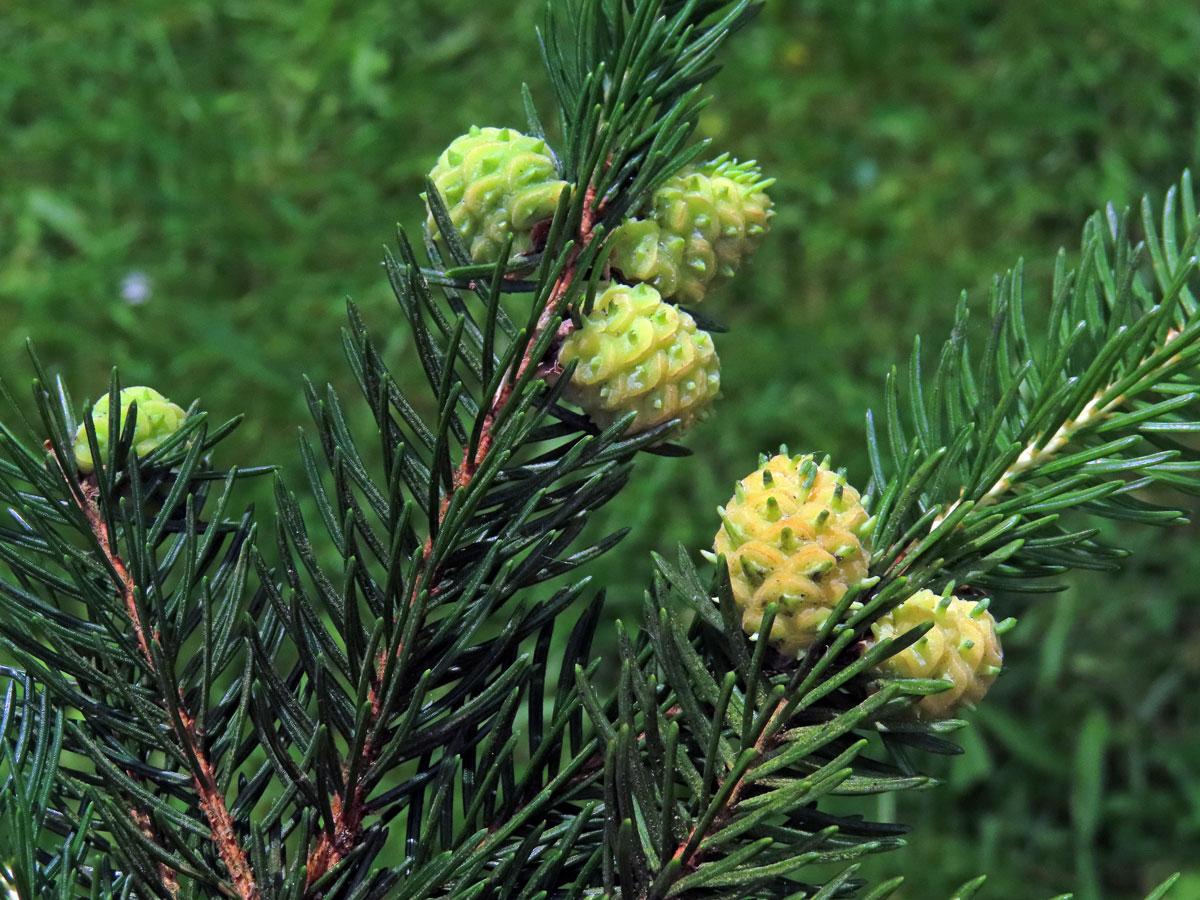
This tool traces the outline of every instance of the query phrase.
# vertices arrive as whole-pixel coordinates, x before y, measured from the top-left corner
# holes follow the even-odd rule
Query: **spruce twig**
[[[563,304],[578,273],[577,264],[581,252],[585,251],[596,236],[597,214],[594,189],[590,186],[586,189],[578,233],[570,249],[566,264],[553,283],[545,303],[536,320],[536,326],[515,368],[503,382],[490,403],[474,453],[468,444],[437,509],[436,518],[439,525],[443,522],[456,492],[467,488],[492,449],[496,422],[513,399],[517,386],[537,360],[532,353],[548,329],[556,328]],[[359,785],[351,795],[337,794],[330,800],[333,819],[308,854],[307,876],[310,886],[348,855],[362,841],[365,794]],[[368,691],[370,711],[366,724],[373,731],[383,713],[383,688],[390,652],[386,650],[379,655]],[[439,572],[421,571],[413,580],[407,603],[412,608],[420,591],[436,595],[439,585]],[[354,765],[360,771],[368,770],[376,761],[379,749],[374,740],[367,738]],[[421,570],[425,569],[433,548],[433,539],[431,535],[424,543],[420,556]]]
[[[879,515],[872,571],[881,576],[880,591],[896,578],[906,578],[910,590],[956,582],[999,591],[1041,590],[1038,581],[1073,567],[1113,566],[1120,552],[1096,542],[1094,530],[1069,531],[1061,519],[1074,509],[1109,518],[1167,525],[1181,520],[1182,513],[1135,497],[1133,492],[1158,485],[1194,491],[1200,462],[1194,449],[1173,437],[1194,430],[1200,404],[1200,382],[1194,377],[1200,336],[1194,297],[1200,224],[1190,203],[1192,180],[1185,174],[1180,187],[1169,192],[1162,210],[1161,232],[1148,199],[1142,203],[1143,242],[1130,240],[1130,213],[1097,215],[1085,226],[1078,268],[1071,272],[1062,253],[1054,276],[1046,341],[1031,341],[1020,266],[995,283],[990,302],[992,330],[979,362],[972,361],[965,337],[968,306],[960,302],[955,329],[931,378],[922,374],[919,343],[904,383],[896,372],[889,378],[885,442],[868,416],[874,510]]]
[[[223,794],[217,786],[215,770],[206,753],[204,736],[186,705],[182,692],[176,689],[176,699],[164,698],[165,705],[174,711],[173,722],[176,738],[193,764],[192,777],[199,799],[199,805],[212,830],[212,838],[225,865],[237,896],[243,900],[259,900],[260,895],[246,851],[241,845]],[[105,559],[116,578],[116,585],[148,669],[165,688],[166,682],[157,662],[164,654],[159,634],[149,633],[142,620],[137,597],[138,587],[122,560],[114,539],[101,513],[98,497],[99,493],[94,477],[86,476],[78,482],[84,502],[82,510]],[[132,810],[131,814],[139,828],[154,840],[155,834],[149,816],[143,810]],[[160,862],[160,870],[164,883],[173,896],[178,892],[178,881],[173,871]],[[48,447],[63,477],[70,477],[51,447]]]

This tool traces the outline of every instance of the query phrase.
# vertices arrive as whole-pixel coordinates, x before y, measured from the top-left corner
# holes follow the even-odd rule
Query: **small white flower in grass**
[[[135,270],[128,273],[121,282],[121,296],[129,305],[142,305],[152,297],[152,288],[150,278],[145,272]]]

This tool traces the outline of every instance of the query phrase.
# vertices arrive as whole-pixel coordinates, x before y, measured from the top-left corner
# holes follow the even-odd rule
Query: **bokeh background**
[[[125,3],[9,0],[0,17],[0,377],[22,392],[31,374],[22,349],[28,336],[80,400],[101,394],[115,364],[125,384],[150,383],[184,404],[195,396],[216,415],[247,414],[222,463],[280,463],[292,484],[301,484],[294,436],[308,420],[299,388],[302,373],[352,394],[338,339],[347,295],[361,306],[393,366],[419,383],[414,354],[378,263],[397,223],[419,227],[421,181],[442,148],[470,124],[522,125],[519,85],[525,80],[546,113],[550,102],[534,37],[542,0],[131,0]],[[613,616],[635,619],[653,550],[708,546],[716,523],[714,510],[761,452],[779,446],[831,452],[860,485],[866,474],[862,421],[890,367],[906,358],[915,334],[940,342],[960,290],[982,302],[992,277],[1024,256],[1035,317],[1058,246],[1074,247],[1084,218],[1104,203],[1136,204],[1143,192],[1159,198],[1200,151],[1200,5],[1174,0],[771,0],[759,23],[732,43],[700,132],[740,158],[754,157],[776,178],[773,232],[750,268],[710,306],[733,330],[718,339],[726,385],[717,418],[689,437],[690,459],[650,459],[599,527],[633,526],[631,537],[593,572],[608,587]],[[903,898],[943,897],[973,874],[991,873],[991,897],[1137,898],[1168,872],[1185,870],[1175,898],[1200,898],[1200,627],[1198,532],[1189,526],[1169,533],[1113,533],[1136,553],[1120,576],[1076,577],[1066,595],[997,605],[1022,621],[1006,642],[1008,670],[963,736],[966,754],[934,766],[946,785],[924,795],[885,799],[867,811],[914,824],[909,848],[870,862],[872,875],[907,874]]]

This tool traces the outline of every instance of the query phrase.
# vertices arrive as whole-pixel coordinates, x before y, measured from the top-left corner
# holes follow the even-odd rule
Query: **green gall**
[[[482,264],[498,261],[505,243],[511,239],[513,257],[519,257],[533,250],[533,233],[535,228],[553,217],[566,182],[560,179],[554,157],[543,141],[508,128],[472,127],[468,133],[455,139],[443,153],[429,175],[445,205],[449,216],[474,262]],[[427,226],[436,239],[441,237],[431,212]]]
[[[763,178],[754,162],[742,163],[723,157],[672,177],[655,191],[646,209],[617,228],[612,237],[610,264],[626,281],[646,282],[675,303],[698,304],[708,291],[729,279],[761,242],[773,212],[770,199],[764,191],[772,182]]]
[[[743,629],[752,636],[760,631],[768,607],[780,604],[769,631],[770,644],[782,654],[797,656],[808,648],[845,593],[868,577],[869,548],[856,535],[868,518],[856,490],[829,469],[828,461],[818,463],[811,457],[782,455],[761,458],[759,469],[740,481],[721,513],[721,526],[714,540],[714,555],[725,555],[733,596],[741,612]],[[834,508],[835,493],[843,502]]]
[[[657,291],[645,284],[633,287],[612,283],[597,295],[591,311],[564,340],[557,360],[562,369],[577,361],[563,396],[581,407],[599,427],[606,428],[630,413],[636,413],[627,433],[634,434],[676,420],[675,437],[706,416],[720,388],[719,362],[710,334],[698,328],[689,314],[664,302]]]
[[[119,440],[131,406],[136,404],[136,418],[131,448],[139,457],[144,457],[162,444],[181,427],[187,418],[186,411],[153,389],[142,385],[121,390],[119,396],[119,414],[117,423],[111,423],[109,398],[106,394],[93,405],[91,417],[102,462],[107,456],[111,441]],[[85,425],[80,423],[73,444],[74,455],[79,472],[86,475],[94,471],[96,464],[92,457]]]

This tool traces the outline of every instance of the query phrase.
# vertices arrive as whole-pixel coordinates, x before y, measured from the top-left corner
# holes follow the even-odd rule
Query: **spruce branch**
[[[319,893],[329,874],[370,834],[364,827],[371,788],[386,764],[395,765],[404,755],[387,758],[380,744],[396,740],[396,716],[411,717],[416,697],[399,686],[412,676],[406,671],[428,626],[421,624],[437,605],[460,602],[447,590],[463,590],[455,562],[467,538],[525,528],[531,513],[546,510],[535,533],[549,560],[565,550],[587,511],[606,501],[621,483],[591,476],[571,494],[547,490],[587,465],[623,470],[634,453],[656,442],[664,429],[619,442],[620,423],[596,437],[585,434],[579,417],[556,405],[558,389],[539,388],[548,350],[574,326],[564,313],[587,308],[603,263],[603,238],[609,223],[641,199],[654,182],[611,177],[617,166],[638,170],[629,154],[631,127],[645,127],[647,148],[669,127],[673,158],[659,145],[653,157],[663,176],[681,164],[680,145],[693,124],[697,68],[736,25],[745,21],[752,4],[739,3],[705,30],[696,27],[726,4],[658,10],[653,3],[638,8],[635,32],[645,46],[626,85],[642,84],[639,74],[678,67],[673,83],[692,100],[661,92],[647,105],[639,95],[610,100],[584,117],[565,116],[566,172],[572,180],[540,250],[536,278],[516,283],[505,266],[473,266],[433,182],[426,185],[430,211],[450,259],[427,232],[425,244],[433,266],[421,266],[401,233],[399,260],[388,257],[389,278],[411,326],[440,411],[438,425],[427,428],[397,391],[357,323],[348,350],[380,428],[389,483],[373,491],[360,476],[354,479],[361,490],[396,499],[402,481],[428,523],[428,535],[419,541],[410,527],[416,512],[385,523],[390,536],[373,537],[346,488],[335,490],[339,507],[322,514],[348,564],[356,559],[348,543],[357,531],[382,563],[402,533],[407,558],[405,578],[388,573],[386,595],[402,590],[402,616],[409,627],[384,628],[365,688],[365,715],[345,737],[353,755],[334,764],[333,797],[322,829],[308,856],[307,884]],[[525,542],[506,548],[497,540],[470,577],[470,591],[487,590],[487,599],[470,618],[479,621],[521,586],[579,565],[615,543],[616,536],[539,571],[512,565]],[[627,14],[619,5],[601,10],[583,26],[592,36],[583,38],[550,7],[550,26],[543,36],[553,79],[563,87],[562,48],[590,42]],[[500,305],[501,296],[523,288],[532,289],[531,316],[523,332],[512,326]],[[567,437],[567,441],[530,464],[526,474],[507,468],[528,443]],[[620,27],[595,46],[613,72],[628,64],[629,40],[610,40]],[[321,441],[336,481],[347,462],[345,436],[331,433]],[[310,398],[318,424],[329,419],[337,401]],[[584,108],[608,88],[591,87],[571,99],[573,108]],[[457,291],[479,294],[484,320],[478,321]],[[288,541],[306,557],[310,552],[296,522]],[[523,625],[496,647],[510,646],[531,627]],[[635,121],[625,113],[631,99],[644,110]],[[559,536],[545,529],[558,522],[573,525]],[[447,309],[444,314],[430,287],[441,287]],[[538,422],[549,413],[563,424],[542,428]],[[310,484],[321,494],[320,476],[310,468]],[[458,462],[451,464],[449,446],[460,444]],[[580,750],[572,764],[581,766],[589,758]],[[563,788],[574,793],[582,783],[570,780]],[[522,484],[543,486],[537,493],[521,490]],[[326,578],[306,563],[317,582]],[[478,510],[492,508],[481,521]]]
[[[896,828],[817,813],[814,802],[831,793],[863,793],[924,787],[929,779],[893,774],[879,777],[883,761],[865,758],[866,742],[851,737],[852,729],[873,718],[904,686],[898,684],[864,699],[861,690],[849,709],[830,712],[813,705],[834,690],[840,695],[875,657],[847,664],[848,633],[830,645],[811,679],[773,670],[764,639],[750,644],[736,621],[712,607],[713,590],[732,604],[727,581],[703,585],[685,553],[675,565],[659,559],[661,577],[647,599],[647,630],[637,641],[621,640],[622,682],[614,715],[594,700],[588,707],[599,732],[608,742],[606,765],[611,811],[605,812],[611,862],[605,885],[623,896],[790,895],[804,885],[787,877],[809,865],[846,859],[895,847]],[[689,625],[672,608],[682,602],[696,611],[696,620]],[[761,634],[769,633],[771,611]]]
[[[1135,244],[1130,237],[1129,213],[1097,215],[1085,227],[1079,267],[1069,271],[1065,254],[1058,256],[1044,341],[1033,339],[1020,266],[995,283],[989,305],[993,327],[979,364],[972,363],[966,336],[967,304],[960,302],[954,332],[931,379],[922,377],[919,342],[905,381],[895,371],[889,379],[884,442],[868,416],[877,527],[872,571],[884,577],[881,587],[902,576],[912,589],[954,581],[997,590],[1043,590],[1042,578],[1074,568],[1112,567],[1121,553],[1095,540],[1096,529],[1069,530],[1062,518],[1074,510],[1109,518],[1165,525],[1182,521],[1182,513],[1142,498],[1156,486],[1195,492],[1200,461],[1193,449],[1175,438],[1194,431],[1200,388],[1194,377],[1199,329],[1193,292],[1199,238],[1188,175],[1167,195],[1159,231],[1149,199],[1142,203],[1144,240]]]
[[[85,474],[72,449],[77,419],[61,383],[55,401],[35,383],[42,433],[52,435],[39,452],[27,448],[10,429],[1,428],[0,498],[19,527],[4,530],[3,558],[15,580],[0,583],[4,606],[0,632],[8,650],[59,709],[76,710],[80,715],[66,722],[64,749],[88,757],[100,776],[60,766],[60,790],[51,795],[49,822],[56,828],[80,827],[77,836],[91,850],[108,853],[128,867],[121,875],[149,895],[173,897],[180,889],[181,872],[237,897],[259,896],[240,827],[232,818],[214,759],[228,748],[231,735],[207,738],[208,726],[225,724],[228,710],[206,708],[213,681],[236,655],[238,636],[225,631],[233,646],[206,638],[203,672],[196,659],[176,671],[178,648],[202,622],[184,601],[189,594],[205,592],[236,620],[245,584],[234,575],[253,534],[247,518],[236,524],[220,520],[235,480],[264,470],[213,472],[205,455],[236,423],[208,431],[205,417],[193,408],[186,424],[141,461],[131,449],[138,415],[136,402],[118,419],[118,386],[114,380],[107,399],[109,432],[101,442],[90,417],[82,427],[92,459],[104,462]],[[215,520],[200,519],[214,476],[224,480]],[[197,845],[197,836],[205,836],[224,873],[210,865]],[[193,797],[199,821],[173,807],[176,800]]]
[[[222,791],[218,787],[214,768],[205,749],[206,740],[180,689],[175,686],[175,697],[166,704],[174,714],[171,718],[176,738],[191,763],[193,783],[199,799],[199,805],[212,831],[212,837],[237,895],[242,900],[256,900],[260,896],[246,850],[242,847]],[[84,504],[83,511],[96,542],[115,577],[115,587],[121,595],[126,613],[150,674],[166,687],[167,677],[157,664],[165,655],[160,634],[156,631],[149,633],[139,609],[139,588],[119,554],[115,539],[102,515],[98,486],[93,476],[85,476],[79,483]],[[131,814],[139,828],[152,840],[157,840],[149,815],[144,810],[134,810]],[[166,864],[159,864],[163,884],[172,896],[178,893],[178,880]],[[71,477],[57,457],[53,457],[53,447],[48,447],[64,480]]]
[[[429,565],[436,529],[444,524],[456,493],[470,488],[472,481],[492,451],[497,429],[508,407],[532,388],[528,377],[540,358],[534,354],[535,349],[544,346],[546,334],[557,330],[565,301],[576,277],[580,253],[586,251],[596,235],[596,219],[592,204],[594,192],[590,185],[585,192],[578,233],[565,250],[566,257],[553,280],[524,350],[481,414],[477,438],[463,446],[462,455],[445,490],[440,493],[430,531],[420,551],[416,573],[408,590],[407,605],[411,610],[422,590],[435,597],[439,592],[442,573]],[[336,793],[331,802],[332,821],[308,856],[307,875],[310,886],[338,863],[362,840],[362,826],[366,796],[361,786],[347,779],[348,792]],[[370,706],[365,725],[369,731],[374,730],[384,713],[383,689],[392,658],[404,652],[402,640],[394,650],[386,649],[378,654],[374,674],[366,690]],[[362,744],[357,759],[348,763],[347,770],[366,771],[376,762],[379,752],[375,737],[369,736]],[[430,184],[430,194],[436,194],[436,188]]]
[[[931,783],[916,770],[910,752],[959,752],[944,736],[963,722],[919,722],[897,717],[916,698],[949,686],[938,680],[879,679],[879,665],[921,639],[933,622],[894,638],[871,638],[871,624],[926,585],[982,587],[995,596],[1067,567],[1112,565],[1113,552],[1094,540],[1095,530],[1069,531],[1059,515],[1077,511],[1156,524],[1178,521],[1181,514],[1125,495],[1157,484],[1196,492],[1197,454],[1173,436],[1197,431],[1195,280],[1200,225],[1190,202],[1170,193],[1159,240],[1147,202],[1143,219],[1148,245],[1131,243],[1127,218],[1110,213],[1088,222],[1080,271],[1071,273],[1060,254],[1046,343],[1031,341],[1019,269],[999,282],[992,294],[992,334],[979,366],[972,364],[966,339],[966,302],[932,381],[921,378],[919,341],[906,383],[894,374],[889,382],[886,445],[871,430],[876,545],[871,577],[847,591],[798,662],[779,658],[769,646],[777,606],[768,606],[757,634],[747,641],[722,562],[715,582],[705,584],[682,549],[677,563],[662,561],[648,603],[643,654],[622,647],[623,678],[616,716],[597,701],[588,706],[596,728],[607,741],[606,776],[610,784],[606,889],[647,898],[730,887],[764,896],[783,896],[801,885],[793,879],[815,858],[845,858],[895,847],[895,836],[866,823],[828,817],[811,805],[828,794],[918,789]],[[852,886],[853,867],[805,893],[823,896]],[[690,627],[673,610],[681,603],[696,613]],[[655,728],[649,718],[648,696],[659,711]],[[704,763],[688,772],[687,756]]]

